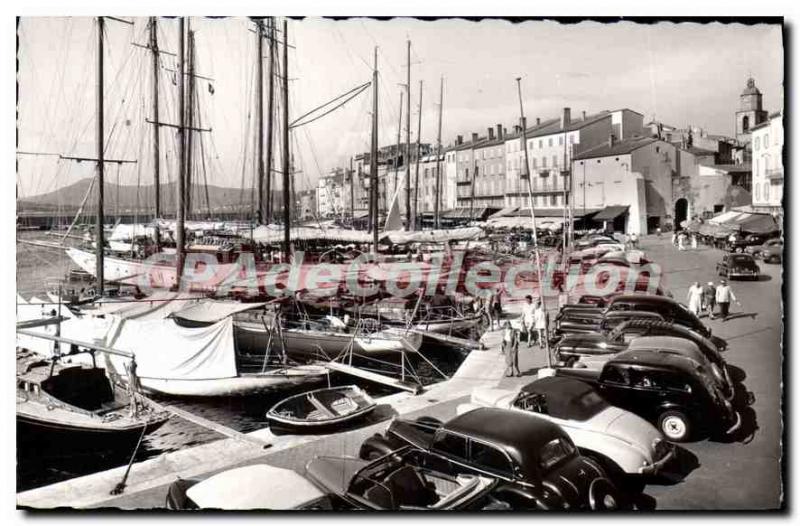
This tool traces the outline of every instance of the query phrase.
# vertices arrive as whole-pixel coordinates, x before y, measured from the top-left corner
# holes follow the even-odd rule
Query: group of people
[[[546,345],[545,338],[547,338],[547,313],[540,299],[534,302],[532,296],[528,295],[525,299],[522,312],[522,331],[526,336],[528,348],[532,347],[535,341],[540,349]],[[520,339],[520,331],[512,327],[510,322],[506,321],[503,325],[502,351],[505,357],[506,368],[504,376],[520,376],[518,355]]]
[[[691,247],[695,251],[698,247],[698,242],[696,234],[689,234],[686,230],[681,230],[677,232],[673,232],[672,237],[672,244],[677,246],[680,251],[687,250],[687,242]]]
[[[715,308],[719,306],[719,315],[723,321],[728,319],[730,312],[730,305],[732,301],[741,306],[732,289],[725,279],[722,279],[716,287],[710,280],[705,286],[701,286],[699,282],[694,282],[689,289],[687,297],[689,310],[698,316],[705,311],[711,320],[716,318],[715,312]]]

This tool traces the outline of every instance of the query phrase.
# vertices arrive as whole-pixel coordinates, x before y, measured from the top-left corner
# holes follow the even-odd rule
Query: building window
[[[530,161],[532,161],[532,168],[535,169],[537,168],[537,160],[538,159],[534,158]]]
[[[563,145],[563,136],[559,136],[558,140],[558,144],[561,145]]]
[[[557,167],[558,163],[558,156],[554,155],[552,157],[552,165],[555,169]]]
[[[574,144],[574,139],[575,139],[574,135],[570,135],[569,138],[569,144]]]
[[[769,183],[765,182],[764,184],[763,193],[763,198],[765,202],[769,201],[769,192],[770,194],[769,187]]]
[[[764,136],[764,141],[763,141],[765,148],[768,147],[769,143],[769,136],[770,135],[766,134]]]
[[[547,159],[546,157],[542,157],[542,169],[547,168]]]
[[[538,145],[539,149],[543,148],[543,141],[541,138],[538,142]]]
[[[553,146],[553,139],[551,136],[548,140],[548,146],[551,147]]]
[[[756,201],[760,201],[760,187],[757,183],[755,186],[755,199]]]
[[[550,201],[551,206],[557,206],[557,195],[552,193]]]
[[[745,133],[749,131],[749,116],[744,116],[742,120],[742,129]]]
[[[754,150],[757,151],[760,149],[760,137],[758,136],[755,137],[754,146]]]

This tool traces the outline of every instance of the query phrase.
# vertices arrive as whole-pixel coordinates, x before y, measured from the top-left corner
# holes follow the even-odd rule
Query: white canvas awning
[[[327,240],[348,243],[371,243],[372,237],[368,232],[355,230],[336,228],[326,229],[310,227],[294,227],[290,231],[292,241],[315,240]],[[283,229],[278,229],[262,226],[253,230],[253,240],[258,242],[267,243],[281,243],[284,239],[284,234]]]

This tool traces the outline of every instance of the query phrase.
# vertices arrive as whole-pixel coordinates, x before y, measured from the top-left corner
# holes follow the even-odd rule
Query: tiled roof
[[[574,160],[604,157],[627,154],[633,151],[657,141],[657,138],[642,136],[615,141],[613,145],[606,143],[601,144],[579,154],[574,157]]]
[[[717,152],[710,150],[699,148],[693,146],[691,147],[680,147],[681,150],[685,151],[694,155],[713,155]]]

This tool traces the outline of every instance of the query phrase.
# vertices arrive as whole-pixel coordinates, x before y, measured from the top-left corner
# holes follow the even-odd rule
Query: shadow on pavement
[[[675,448],[675,458],[663,469],[665,470],[656,477],[652,477],[646,482],[649,484],[669,486],[681,483],[689,474],[700,466],[700,464],[697,456],[686,448],[676,445]]]

